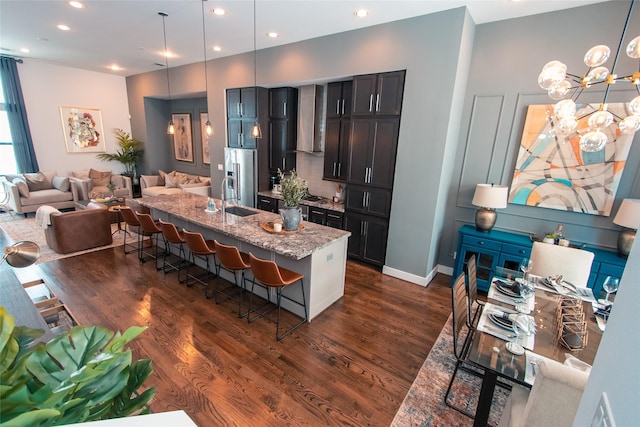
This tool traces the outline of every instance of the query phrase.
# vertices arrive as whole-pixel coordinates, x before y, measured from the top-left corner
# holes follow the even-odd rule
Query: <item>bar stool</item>
[[[247,313],[242,313],[242,303],[243,293],[246,289],[245,284],[245,270],[250,269],[251,268],[249,256],[248,254],[239,251],[237,247],[225,245],[220,243],[214,239],[214,243],[219,263],[219,267],[232,273],[234,277],[234,285],[226,288],[221,291],[217,290],[217,293],[221,293],[227,297],[219,302],[216,298],[216,304],[233,297],[226,293],[226,291],[240,287],[238,299],[238,317],[243,318]],[[241,272],[241,283],[238,285],[238,272]]]
[[[166,273],[171,270],[178,272],[178,282],[181,283],[184,281],[181,277],[181,273],[183,266],[187,265],[188,261],[184,247],[186,241],[184,238],[184,233],[177,230],[176,226],[172,223],[159,220],[158,223],[163,235],[165,249],[164,253],[162,269],[166,275]],[[172,255],[171,248],[174,247],[178,250],[177,260],[171,260]]]
[[[154,259],[157,271],[163,268],[158,265],[158,238],[162,233],[162,231],[154,220],[150,214],[142,213],[136,213],[136,215],[140,224],[140,228],[143,236],[149,236],[152,246],[153,252],[145,252],[145,251],[141,240],[139,247],[139,256],[140,262],[144,262],[146,260],[144,256]]]
[[[190,278],[204,286],[205,295],[208,299],[210,296],[208,292],[209,280],[218,276],[219,266],[215,261],[216,251],[214,241],[210,240],[205,240],[201,233],[193,232],[184,229],[183,234],[190,252],[190,262],[187,268],[186,285],[190,287]],[[191,274],[191,267],[195,265],[196,257],[206,262],[206,266],[204,274],[197,275]],[[213,262],[214,273],[211,277],[211,259]]]
[[[276,339],[279,341],[288,335],[304,323],[308,321],[308,316],[303,281],[303,275],[284,268],[279,266],[274,261],[259,259],[250,253],[250,263],[252,272],[254,276],[249,302],[248,321],[250,323],[266,314],[276,308],[278,311],[276,323]],[[280,316],[281,302],[282,298],[294,303],[304,308],[304,318],[298,323],[280,335]],[[262,287],[267,291],[267,302],[252,310],[252,300],[255,283]],[[297,282],[299,281],[302,293],[302,303],[282,294],[282,289]],[[271,303],[270,298],[270,289],[276,289],[277,298],[274,306],[266,309],[253,318],[251,318],[251,313]]]
[[[128,206],[121,206],[120,213],[125,223],[125,232],[123,246],[123,250],[124,254],[132,253],[132,250],[127,252],[127,248],[134,248],[139,253],[141,248],[140,243],[142,237],[142,232],[140,228],[140,224],[136,215],[134,211]],[[130,232],[136,233],[137,237],[138,236],[136,245],[127,242],[127,233],[131,236]]]

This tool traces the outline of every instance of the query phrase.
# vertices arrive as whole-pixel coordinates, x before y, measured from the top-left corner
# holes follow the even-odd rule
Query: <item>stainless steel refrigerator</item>
[[[256,207],[256,196],[258,189],[258,154],[257,150],[249,149],[224,148],[225,168],[225,179],[222,184],[222,189],[221,193],[231,202],[250,207]],[[232,176],[232,179],[227,178]]]

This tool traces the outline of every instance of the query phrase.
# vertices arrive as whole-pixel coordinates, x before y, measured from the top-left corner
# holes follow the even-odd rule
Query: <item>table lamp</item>
[[[6,260],[9,265],[18,268],[26,267],[34,263],[39,257],[40,251],[39,247],[36,243],[29,241],[20,241],[4,248],[4,254],[0,261],[0,265]]]
[[[628,256],[636,236],[636,231],[640,226],[640,199],[624,199],[616,215],[612,222],[626,228],[621,230],[618,237],[617,246],[619,256],[626,258]]]
[[[507,208],[508,187],[499,185],[489,184],[477,184],[472,203],[475,206],[481,207],[476,211],[475,218],[476,230],[483,232],[489,232],[495,224],[497,217],[497,213],[494,209]]]

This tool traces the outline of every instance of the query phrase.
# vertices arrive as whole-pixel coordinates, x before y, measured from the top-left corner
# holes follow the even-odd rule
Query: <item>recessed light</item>
[[[268,32],[266,35],[270,38],[276,38],[280,35],[276,32]]]
[[[220,8],[213,8],[215,9],[211,9],[211,13],[212,13],[215,15],[220,16],[225,15],[226,11],[224,9]]]
[[[364,9],[361,9],[354,12],[354,15],[361,18],[364,17],[368,16],[368,11]]]
[[[30,49],[26,48],[20,48],[20,51],[24,53],[29,53],[30,51]]]
[[[114,65],[109,66],[110,69],[114,71],[118,71],[122,70],[122,68],[116,64],[112,64]]]
[[[213,49],[214,51],[219,52],[223,49],[219,46],[214,46]]]
[[[77,1],[68,1],[69,5],[75,8],[80,8],[78,9],[84,8],[84,6],[81,2]]]
[[[169,51],[164,51],[166,52],[162,52],[161,55],[166,56],[168,58],[173,58],[174,56],[174,54],[173,53]]]
[[[57,28],[63,31],[68,31],[70,30],[70,26],[69,28],[68,26],[63,24],[59,24],[58,26],[57,24]]]

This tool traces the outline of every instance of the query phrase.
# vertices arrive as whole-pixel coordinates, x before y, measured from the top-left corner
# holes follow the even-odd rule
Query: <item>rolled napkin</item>
[[[523,332],[527,335],[531,335],[536,333],[536,326],[535,321],[532,316],[518,313],[519,314],[504,313],[503,317],[511,321],[519,331]]]

